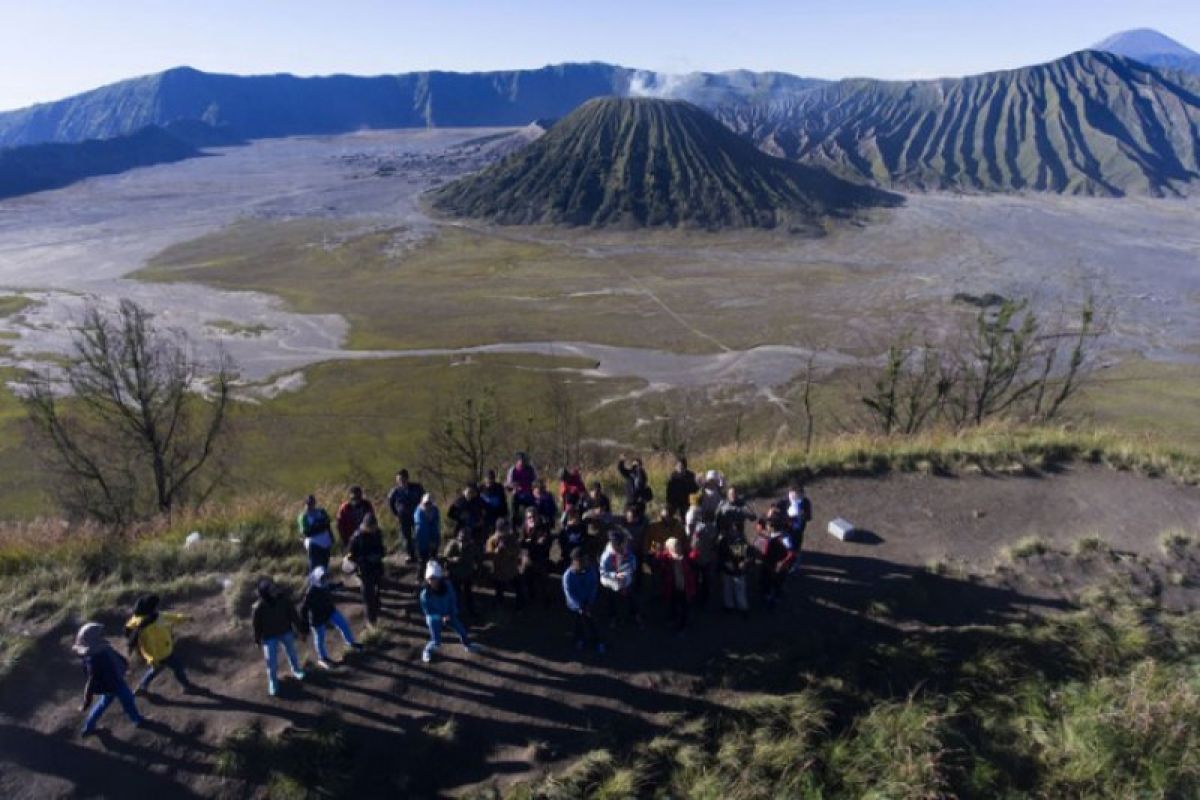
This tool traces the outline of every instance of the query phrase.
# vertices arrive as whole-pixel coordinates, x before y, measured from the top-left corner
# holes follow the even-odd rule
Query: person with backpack
[[[467,616],[473,619],[477,617],[473,589],[483,557],[483,552],[478,540],[468,528],[460,527],[456,532],[455,537],[448,542],[443,553],[443,560],[448,578],[453,586]]]
[[[148,667],[134,691],[135,695],[146,692],[154,679],[165,669],[169,668],[185,692],[191,692],[193,687],[175,650],[173,627],[187,620],[184,614],[159,611],[159,595],[151,594],[140,597],[135,603],[133,612],[125,627],[126,640],[129,655],[138,652]]]
[[[511,590],[514,596],[515,610],[520,611],[524,605],[524,588],[520,579],[521,550],[518,537],[513,533],[506,519],[497,522],[495,531],[485,544],[485,557],[491,565],[492,579],[494,590],[494,607],[499,608],[506,590]]]
[[[668,607],[669,621],[679,635],[683,634],[689,621],[691,605],[695,598],[696,590],[696,578],[693,560],[684,540],[673,538],[668,540],[665,547],[656,560],[656,569],[659,575],[659,582]]]
[[[524,509],[533,503],[533,488],[537,480],[537,472],[526,453],[518,451],[515,458],[515,462],[506,475],[505,485],[512,496],[512,526],[518,526],[522,517]]]
[[[689,469],[686,458],[680,457],[677,461],[674,469],[668,479],[666,487],[666,509],[667,513],[683,522],[690,505],[690,499],[692,495],[700,491],[695,473]]]
[[[653,492],[651,488],[641,459],[635,459],[628,461],[623,454],[619,460],[617,466],[618,472],[625,481],[625,507],[639,507],[644,511],[646,506],[653,498]]]
[[[336,517],[336,523],[337,531],[343,547],[347,547],[351,538],[367,516],[375,516],[375,511],[371,502],[364,497],[363,489],[356,485],[349,488],[349,498],[339,507]]]
[[[331,521],[327,511],[317,503],[315,496],[310,494],[305,500],[304,507],[299,516],[297,522],[308,558],[309,571],[318,566],[328,567],[333,544]]]
[[[602,554],[599,563],[600,582],[606,598],[607,615],[610,626],[616,627],[623,608],[626,620],[640,626],[641,620],[636,589],[639,563],[631,547],[628,534],[618,528],[609,534],[609,542]]]
[[[273,697],[278,695],[277,652],[279,645],[284,648],[293,676],[301,682],[306,678],[295,645],[296,634],[306,635],[306,626],[291,600],[268,578],[262,578],[257,585],[257,599],[252,609],[252,627],[254,642],[262,649],[268,677],[268,694]]]
[[[449,625],[458,635],[464,648],[473,654],[479,651],[479,647],[471,642],[467,629],[459,617],[457,597],[453,587],[447,580],[442,565],[432,560],[425,569],[425,582],[420,595],[420,604],[431,638],[422,651],[422,662],[431,663],[434,652],[441,646],[441,634],[444,626]]]
[[[406,564],[413,564],[416,559],[414,544],[414,514],[425,492],[421,484],[411,481],[408,469],[400,469],[395,476],[395,482],[386,498],[390,511],[396,519],[399,531],[406,553]]]
[[[414,514],[414,545],[418,566],[418,592],[422,584],[420,578],[424,573],[429,562],[439,555],[441,544],[441,516],[433,495],[427,492],[423,496]]]
[[[385,565],[386,547],[381,529],[375,517],[371,515],[365,519],[350,541],[348,556],[354,566],[354,572],[358,574],[367,627],[372,629],[376,626],[382,606],[381,595],[382,584],[385,576]]]
[[[497,479],[496,471],[488,468],[483,482],[479,488],[479,496],[484,508],[484,518],[482,530],[477,533],[477,541],[481,541],[489,531],[494,531],[497,519],[508,518],[508,504],[506,491],[503,485]]]
[[[77,633],[72,649],[80,658],[87,678],[80,711],[87,713],[80,734],[85,737],[94,733],[99,719],[114,701],[119,701],[126,714],[135,727],[141,727],[147,720],[138,710],[134,697],[125,680],[124,676],[128,668],[128,662],[106,640],[103,624],[90,622],[82,626]],[[98,695],[99,700],[92,704]]]
[[[576,650],[581,650],[590,643],[594,645],[599,654],[605,653],[605,645],[598,632],[593,613],[600,591],[600,577],[597,569],[591,564],[585,551],[577,547],[569,553],[569,567],[563,572],[562,581],[563,592],[567,608],[573,619],[573,636]]]
[[[341,585],[329,583],[326,569],[318,566],[310,574],[300,608],[300,617],[312,631],[318,666],[323,669],[332,669],[331,659],[326,646],[326,627],[331,625],[338,630],[346,646],[354,650],[363,650],[363,645],[355,641],[350,625],[342,613],[337,609],[333,596],[333,590]]]

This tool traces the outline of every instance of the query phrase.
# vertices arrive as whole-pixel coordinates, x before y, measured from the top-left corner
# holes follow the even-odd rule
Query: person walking
[[[514,597],[515,610],[520,611],[524,604],[524,593],[520,579],[520,569],[521,551],[518,538],[511,530],[506,520],[499,520],[496,529],[485,545],[485,557],[490,562],[494,592],[494,607],[499,608],[506,590],[512,590]]]
[[[443,560],[448,577],[467,616],[473,619],[477,616],[473,590],[483,556],[482,548],[476,538],[468,528],[460,527],[452,540],[448,542],[443,553]]]
[[[299,516],[297,522],[308,558],[309,571],[318,566],[328,567],[333,543],[331,523],[328,513],[323,507],[319,506],[314,495],[310,494],[305,499],[304,507]]]
[[[268,694],[273,697],[278,695],[277,652],[279,645],[284,648],[293,676],[302,682],[306,677],[295,647],[295,637],[297,633],[305,635],[305,625],[291,600],[268,578],[262,578],[257,585],[257,599],[252,609],[252,627],[254,642],[262,649],[268,677]]]
[[[667,481],[666,490],[666,512],[673,517],[677,517],[682,523],[690,506],[690,497],[700,491],[695,473],[689,469],[686,458],[680,457],[677,461],[674,469]]]
[[[336,517],[336,528],[343,548],[347,547],[351,538],[368,515],[375,516],[374,506],[365,497],[361,486],[350,486],[348,499],[339,507]]]
[[[360,650],[364,647],[355,640],[349,624],[343,614],[337,609],[333,596],[333,590],[337,585],[329,583],[326,569],[318,566],[310,574],[300,608],[300,616],[312,632],[318,667],[328,670],[332,668],[331,660],[326,645],[326,629],[330,624],[338,630],[346,646],[354,650]]]
[[[395,481],[386,498],[390,511],[396,519],[400,536],[406,553],[406,564],[413,564],[416,559],[414,540],[414,514],[425,492],[420,483],[412,482],[407,469],[400,469],[395,476]]]
[[[418,567],[417,576],[418,591],[420,591],[421,579],[429,562],[437,557],[441,546],[441,513],[431,492],[423,495],[414,513],[414,551],[416,555]]]
[[[126,641],[129,654],[139,653],[148,667],[134,691],[135,696],[147,691],[152,681],[165,669],[170,669],[185,692],[191,692],[193,687],[185,672],[182,662],[175,650],[174,626],[182,623],[187,619],[184,614],[159,611],[160,598],[155,594],[141,596],[135,603],[133,612],[125,626]]]
[[[585,551],[577,546],[569,555],[570,566],[564,571],[562,578],[562,587],[567,608],[572,617],[574,645],[577,650],[581,650],[590,644],[594,646],[599,654],[605,653],[605,645],[600,636],[594,618],[594,609],[600,592],[600,577],[597,569],[591,564]]]
[[[464,648],[469,652],[479,652],[479,647],[471,642],[467,629],[459,617],[457,598],[453,586],[447,581],[443,567],[435,560],[427,565],[425,573],[425,583],[420,595],[420,603],[431,638],[422,651],[422,662],[431,663],[434,652],[441,646],[441,634],[444,626],[449,625],[458,635]]]
[[[696,576],[692,559],[683,540],[674,538],[668,540],[664,549],[657,558],[657,568],[660,574],[660,585],[667,604],[670,623],[680,635],[685,631],[690,617],[690,608],[696,593]]]
[[[381,529],[374,515],[367,516],[349,542],[349,555],[360,581],[360,587],[367,627],[374,630],[382,609],[382,585],[385,575],[385,565],[386,547]]]
[[[134,697],[125,680],[124,676],[128,668],[128,663],[107,641],[103,624],[89,621],[78,630],[72,649],[80,657],[86,676],[84,696],[80,709],[86,716],[80,734],[85,737],[94,733],[99,719],[114,701],[119,701],[127,716],[136,728],[142,726],[147,720],[138,710]]]

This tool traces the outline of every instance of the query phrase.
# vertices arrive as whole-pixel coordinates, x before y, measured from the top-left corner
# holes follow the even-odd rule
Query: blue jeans
[[[149,667],[138,684],[138,690],[142,691],[148,688],[152,681],[167,668],[171,669],[180,685],[186,688],[191,686],[181,662],[177,654],[172,653],[156,664]]]
[[[280,636],[263,640],[262,647],[270,686],[274,688],[277,684],[277,646],[282,643],[293,674],[299,677],[303,675],[301,663],[296,650],[294,633],[288,632]]]
[[[339,631],[346,645],[354,646],[354,638],[347,620],[336,608],[326,624],[313,626],[314,642],[315,649],[319,659],[325,661],[330,661],[325,642],[327,626],[331,624]]]
[[[426,621],[431,637],[424,649],[425,653],[430,653],[441,645],[441,634],[444,626],[443,617],[435,615],[427,615]],[[468,631],[456,614],[449,618],[449,625],[455,630],[464,646],[470,646]]]
[[[134,697],[124,680],[120,681],[117,692],[110,694],[103,694],[88,713],[83,728],[83,733],[89,733],[94,730],[97,722],[114,700],[119,700],[127,716],[136,724],[140,724],[144,720],[136,707]]]

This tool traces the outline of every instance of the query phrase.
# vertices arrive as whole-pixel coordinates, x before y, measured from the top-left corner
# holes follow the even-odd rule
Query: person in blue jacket
[[[439,562],[431,561],[425,569],[425,585],[420,594],[420,603],[431,637],[422,654],[422,661],[428,663],[432,661],[433,652],[441,646],[441,634],[444,626],[449,625],[458,635],[465,649],[469,652],[479,652],[479,646],[471,642],[466,628],[459,617],[457,597],[452,585],[446,578],[444,570]]]
[[[432,493],[425,493],[414,513],[414,548],[418,565],[417,574],[417,589],[419,594],[423,590],[422,579],[430,562],[439,556],[441,544],[441,516]]]
[[[126,714],[135,726],[139,727],[147,721],[138,711],[134,697],[124,678],[129,663],[106,641],[103,624],[90,621],[79,629],[72,650],[81,657],[87,677],[84,699],[80,710],[88,713],[81,731],[81,736],[88,736],[94,733],[98,720],[115,700],[120,702]],[[92,702],[97,695],[99,699],[93,707]]]
[[[600,654],[605,653],[605,645],[601,640],[594,620],[593,611],[600,593],[600,577],[597,568],[590,564],[586,551],[580,546],[570,552],[570,567],[563,572],[562,583],[566,604],[574,622],[574,637],[576,650],[582,650],[587,644],[592,643]]]

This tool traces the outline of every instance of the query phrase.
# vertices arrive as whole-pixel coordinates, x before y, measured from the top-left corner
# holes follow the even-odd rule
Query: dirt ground
[[[268,733],[315,726],[331,710],[343,720],[352,755],[355,791],[363,796],[441,797],[481,783],[510,781],[598,747],[626,745],[669,730],[681,717],[711,710],[727,693],[715,667],[731,654],[767,654],[783,640],[806,642],[815,662],[832,635],[895,637],[915,625],[940,628],[1020,619],[1028,614],[1068,608],[1086,586],[1126,579],[1184,608],[1200,608],[1200,564],[1161,558],[1158,535],[1168,527],[1195,530],[1200,519],[1200,489],[1095,467],[1079,468],[1039,477],[968,475],[957,477],[907,476],[819,481],[810,487],[817,515],[808,532],[803,572],[789,584],[787,606],[773,615],[756,608],[747,622],[712,610],[697,612],[686,635],[676,640],[667,631],[661,602],[647,594],[645,627],[604,629],[612,647],[605,657],[573,650],[559,594],[520,612],[489,612],[472,627],[485,652],[469,655],[450,637],[431,666],[419,661],[424,632],[412,608],[412,574],[398,567],[385,595],[384,641],[327,673],[314,669],[311,641],[301,646],[310,671],[306,682],[285,681],[280,698],[268,698],[263,670],[246,625],[231,626],[221,592],[172,604],[192,615],[179,648],[203,692],[184,696],[167,674],[141,706],[154,723],[135,731],[116,708],[110,709],[94,739],[77,738],[82,672],[68,648],[74,626],[62,626],[43,637],[0,687],[0,797],[223,797],[253,794],[253,789],[213,774],[220,743],[230,733],[258,720]],[[1033,533],[1064,550],[1084,536],[1100,536],[1113,550],[1085,556],[1050,552],[995,571],[1003,548]],[[831,517],[844,515],[869,532],[858,542],[839,542],[824,532]],[[345,592],[341,604],[357,631],[362,617],[353,592]],[[429,729],[450,720],[456,724],[452,738]],[[906,602],[915,583],[920,583],[923,602]],[[931,572],[930,561],[948,562],[954,569]],[[116,614],[103,620],[115,632],[123,618]],[[879,613],[879,601],[891,602],[891,615]],[[335,635],[330,646],[336,657],[342,645]]]

